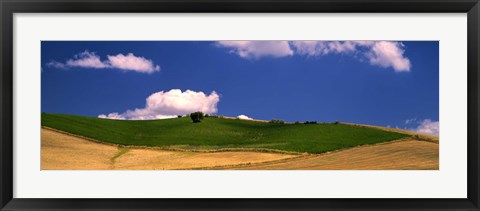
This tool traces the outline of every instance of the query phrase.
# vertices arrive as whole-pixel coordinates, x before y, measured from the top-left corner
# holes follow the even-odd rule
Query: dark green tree
[[[190,116],[190,117],[194,123],[197,123],[202,122],[200,121],[204,119],[204,114],[201,112],[193,112],[195,113],[191,113]]]
[[[276,124],[284,124],[285,122],[283,120],[273,119],[269,121],[269,123]]]

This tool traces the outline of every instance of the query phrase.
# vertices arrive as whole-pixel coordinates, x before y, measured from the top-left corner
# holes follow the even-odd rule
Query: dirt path
[[[430,142],[414,140],[406,140],[367,146],[362,146],[324,154],[320,155],[314,155],[291,160],[284,162],[274,162],[267,164],[262,164],[239,167],[231,167],[228,169],[263,170],[355,170],[439,170],[439,144]]]
[[[41,150],[41,170],[128,170],[133,169],[144,170],[167,169],[180,169],[207,168],[216,166],[241,165],[291,158],[297,156],[285,154],[256,152],[217,152],[211,153],[170,151],[150,149],[133,149],[98,143],[81,138],[43,128],[41,136],[42,137]]]

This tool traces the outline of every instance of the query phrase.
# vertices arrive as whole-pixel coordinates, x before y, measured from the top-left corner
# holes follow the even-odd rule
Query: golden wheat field
[[[316,155],[295,155],[259,152],[187,152],[123,147],[99,143],[44,128],[42,129],[41,170],[103,170],[107,169],[114,170],[149,170],[198,169],[265,170],[403,170],[430,170],[439,169],[439,143],[412,139],[395,141],[379,144],[362,146]]]
[[[291,158],[296,156],[294,155],[256,152],[217,152],[211,153],[191,152],[168,151],[152,149],[143,149],[127,148],[93,142],[77,137],[71,136],[48,129],[43,128],[41,136],[42,137],[41,152],[41,170],[103,170],[107,169],[116,170],[129,170],[133,169],[142,170],[169,169],[181,169],[204,168],[219,166],[237,165],[270,161]]]
[[[282,162],[275,162],[239,167],[233,167],[229,169],[271,170],[360,170],[439,170],[439,161],[438,144],[426,141],[410,140],[404,140],[402,141],[395,141],[388,143],[379,144],[367,146],[363,146],[317,155],[306,156]]]

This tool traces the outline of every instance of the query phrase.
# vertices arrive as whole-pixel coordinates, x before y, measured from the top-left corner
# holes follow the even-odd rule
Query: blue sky
[[[42,41],[41,81],[42,112],[70,114],[117,119],[141,119],[164,118],[197,110],[229,116],[243,115],[256,119],[282,119],[288,121],[317,121],[324,122],[341,121],[404,128],[438,135],[439,105],[439,47],[436,41],[395,42],[389,41],[225,41],[218,42],[196,41],[134,41],[130,42],[116,41]]]

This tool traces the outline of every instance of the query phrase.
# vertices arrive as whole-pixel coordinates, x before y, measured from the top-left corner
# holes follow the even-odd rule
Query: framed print
[[[336,210],[373,209],[478,210],[478,98],[479,82],[478,1],[336,1],[189,1],[72,1],[1,1],[2,31],[1,82],[1,210],[39,210],[62,209],[107,210],[128,209],[235,210],[300,210],[313,209]]]

